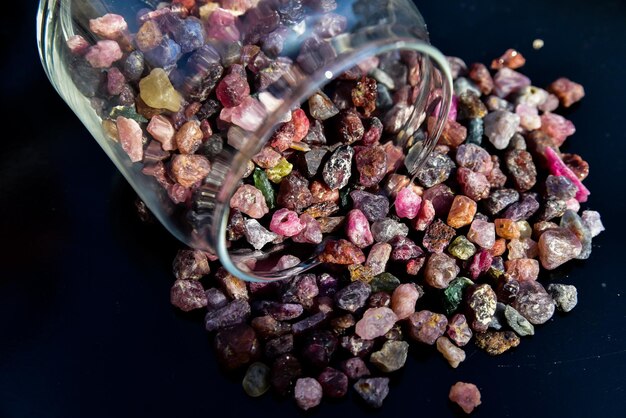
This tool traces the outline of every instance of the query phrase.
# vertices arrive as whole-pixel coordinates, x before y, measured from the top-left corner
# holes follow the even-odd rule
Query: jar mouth
[[[409,173],[414,177],[436,145],[445,125],[451,105],[452,85],[452,76],[445,56],[430,44],[413,38],[395,38],[368,43],[362,47],[341,56],[331,64],[309,76],[306,83],[302,83],[274,112],[270,113],[260,131],[247,137],[245,145],[235,154],[227,155],[215,164],[206,182],[215,203],[210,216],[208,235],[212,247],[224,268],[231,274],[246,281],[263,282],[286,279],[310,269],[320,264],[317,258],[326,240],[316,247],[310,256],[295,266],[276,271],[250,271],[244,262],[252,258],[262,258],[282,248],[236,254],[230,252],[226,239],[230,212],[230,200],[237,189],[245,172],[246,164],[269,140],[280,124],[283,116],[300,105],[329,82],[364,60],[389,52],[406,50],[419,53],[427,62],[422,78],[426,87],[430,86],[433,77],[437,77],[440,85],[439,97],[430,103],[438,103],[437,107],[425,108],[426,101],[422,96],[415,101],[423,106],[415,106],[404,127],[398,135],[403,135],[402,141],[407,141],[430,114],[434,114],[436,123],[428,136],[419,147],[414,147],[408,155],[411,159]],[[422,93],[430,93],[430,88],[422,89]],[[433,65],[437,71],[435,75]]]

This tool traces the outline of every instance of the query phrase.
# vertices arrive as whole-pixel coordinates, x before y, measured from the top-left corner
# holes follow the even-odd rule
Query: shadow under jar
[[[395,172],[412,179],[436,144],[450,110],[451,76],[445,57],[430,45],[425,23],[411,0],[223,0],[216,2],[181,0],[170,2],[126,0],[42,0],[38,17],[39,46],[42,62],[54,87],[78,116],[159,221],[177,238],[191,247],[215,254],[229,273],[247,281],[267,281],[287,278],[319,264],[319,255],[328,240],[338,238],[343,227],[324,225],[325,234],[297,238],[269,233],[273,213],[280,208],[271,198],[281,194],[284,180],[305,188],[316,187],[335,197],[312,210],[309,195],[293,194],[285,205],[302,219],[338,222],[350,208],[336,199],[358,189],[389,197],[388,183]],[[376,148],[377,171],[359,173],[354,162],[354,155]]]

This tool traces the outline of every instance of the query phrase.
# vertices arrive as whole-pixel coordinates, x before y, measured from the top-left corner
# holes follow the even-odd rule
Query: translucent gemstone
[[[245,227],[244,231],[246,239],[255,249],[259,250],[263,248],[267,243],[275,241],[278,237],[278,235],[265,229],[256,219],[249,219],[245,221]]]
[[[221,329],[215,336],[215,351],[220,362],[227,370],[234,370],[249,363],[259,356],[260,346],[255,334],[254,329],[244,324],[240,324],[230,328]]]
[[[496,149],[501,150],[505,149],[508,146],[511,139],[518,129],[520,122],[520,118],[517,114],[504,110],[498,110],[488,114],[484,119],[484,130],[485,134]]]
[[[393,292],[391,299],[391,308],[397,316],[399,320],[405,319],[415,312],[415,304],[421,295],[414,283],[406,283],[398,286]]]
[[[173,272],[178,280],[199,279],[210,273],[209,261],[205,253],[199,250],[179,250],[173,262]]]
[[[117,67],[113,67],[107,71],[107,90],[109,94],[114,96],[119,95],[123,92],[124,87],[126,83],[126,79],[122,73]]]
[[[275,206],[275,192],[266,174],[262,169],[256,168],[253,173],[254,185],[258,190],[260,190],[264,197],[268,208],[273,209]]]
[[[168,151],[175,150],[177,146],[174,137],[176,132],[169,119],[161,115],[157,115],[152,117],[146,129],[154,139],[160,142],[163,150]]]
[[[234,194],[230,202],[230,207],[239,210],[244,213],[253,218],[259,219],[269,212],[265,199],[261,192],[253,186],[249,185],[242,185]]]
[[[550,112],[542,114],[541,119],[541,130],[551,137],[557,147],[561,146],[569,136],[573,135],[576,131],[574,124],[562,116]]]
[[[474,281],[484,273],[487,272],[491,265],[493,258],[490,251],[485,250],[481,250],[474,256],[472,260],[467,269],[470,276]]]
[[[414,226],[416,230],[420,231],[424,231],[433,221],[435,216],[435,209],[431,200],[424,199],[420,207],[420,210],[414,222]]]
[[[138,162],[142,160],[143,156],[143,133],[141,127],[135,120],[126,118],[122,116],[119,116],[116,121],[117,130],[120,143],[123,149],[127,154],[132,162]]]
[[[247,394],[252,397],[259,397],[268,391],[270,387],[270,368],[264,364],[259,362],[255,362],[250,365],[247,370],[242,383],[243,388],[246,393]]]
[[[275,320],[272,316],[267,315],[265,316],[256,317],[251,321],[251,325],[255,330],[257,334],[260,338],[266,339],[270,339],[278,337],[286,334],[291,332],[292,328],[291,324]]]
[[[496,234],[500,237],[507,239],[516,239],[520,237],[520,233],[519,228],[516,222],[509,219],[498,218],[494,220]]]
[[[506,210],[502,216],[505,218],[510,219],[516,221],[525,220],[529,218],[538,210],[540,206],[536,199],[531,195],[526,195],[521,200],[510,205]]]
[[[277,184],[281,182],[283,178],[290,174],[293,168],[293,164],[289,163],[287,159],[281,157],[276,164],[272,167],[266,169],[266,173],[269,180]]]
[[[567,228],[577,236],[581,243],[582,249],[580,253],[576,258],[579,259],[588,259],[592,250],[592,235],[590,229],[585,224],[580,216],[572,210],[567,209],[562,216],[560,223],[561,228]]]
[[[597,211],[586,210],[582,212],[582,218],[583,222],[589,229],[591,233],[592,237],[595,237],[605,230],[601,220],[600,215]]]
[[[392,252],[391,256],[392,260],[397,261],[407,261],[414,258],[419,257],[423,254],[423,250],[413,241],[405,237],[397,236],[390,241],[390,243],[392,246]]]
[[[476,252],[476,248],[465,236],[461,235],[453,240],[448,247],[448,252],[453,256],[458,259],[463,260],[467,260],[473,256]]]
[[[448,323],[446,318],[444,315],[426,310],[424,310],[414,313],[408,317],[408,336],[419,342],[430,345],[434,345],[437,339],[443,335],[446,329]]]
[[[460,406],[463,411],[467,414],[471,413],[475,408],[481,404],[481,395],[476,385],[471,383],[457,382],[451,388],[449,394],[449,399]]]
[[[446,333],[449,338],[459,347],[465,346],[472,338],[473,334],[470,328],[464,315],[462,314],[456,314],[452,316],[449,322]]]
[[[317,244],[322,243],[323,237],[320,225],[318,221],[314,218],[308,214],[305,213],[300,216],[300,223],[304,225],[304,229],[297,235],[292,238],[294,242],[305,243]]]
[[[205,292],[207,299],[207,310],[212,311],[223,307],[227,305],[229,301],[223,292],[216,288],[210,288]]]
[[[148,51],[144,52],[145,61],[151,66],[155,68],[168,68],[174,66],[182,54],[180,45],[170,38],[164,37],[161,43],[156,47]]]
[[[399,236],[406,237],[409,231],[408,227],[404,224],[389,218],[386,218],[379,221],[374,222],[371,228],[372,234],[376,242],[386,242],[391,241],[395,237]]]
[[[504,54],[500,57],[493,60],[491,64],[491,68],[495,70],[504,68],[517,69],[521,67],[525,64],[526,60],[521,53],[514,49],[507,49]]]
[[[80,35],[74,35],[67,38],[66,44],[70,50],[72,54],[78,55],[82,55],[86,52],[90,45],[88,41]]]
[[[346,220],[346,235],[350,241],[360,248],[364,248],[372,244],[374,241],[367,219],[363,213],[357,209],[353,209],[348,214]]]
[[[364,339],[369,340],[382,336],[391,329],[398,319],[394,312],[390,308],[384,307],[378,308],[371,308],[365,311],[361,320],[356,323],[355,332],[358,336]]]
[[[463,167],[462,167],[457,170],[457,181],[461,188],[462,193],[469,197],[471,199],[476,201],[488,198],[491,185],[489,181],[485,175],[481,173],[477,173]]]
[[[436,344],[437,349],[444,357],[448,362],[452,368],[457,368],[459,364],[465,360],[466,356],[464,351],[453,344],[446,336],[442,336],[437,339]]]
[[[516,107],[515,112],[520,118],[520,127],[526,130],[530,131],[535,130],[540,128],[542,123],[540,116],[539,116],[537,108],[526,104],[518,104]]]
[[[363,378],[357,381],[353,386],[355,390],[364,401],[368,405],[375,408],[380,408],[382,405],[389,392],[389,378],[385,377],[377,377],[375,378]]]
[[[488,249],[494,245],[495,241],[495,227],[493,223],[492,223],[477,219],[475,219],[472,223],[468,232],[467,237],[470,241],[478,245],[483,248]]]
[[[272,219],[270,223],[270,230],[279,235],[287,237],[291,237],[301,232],[305,226],[301,223],[297,213],[288,209],[282,208],[272,214]]]
[[[386,266],[391,254],[392,248],[390,244],[386,243],[377,242],[371,248],[366,261],[366,266],[370,268],[373,275],[377,275],[384,272]]]
[[[499,70],[494,77],[494,92],[498,97],[503,98],[509,96],[509,94],[517,92],[525,87],[530,85],[530,79],[524,75],[506,67]]]
[[[442,253],[456,234],[456,230],[445,224],[439,219],[437,219],[427,227],[423,239],[422,244],[427,251],[435,253]]]
[[[224,119],[224,114],[230,112],[230,122],[249,132],[253,132],[259,129],[267,116],[267,113],[263,105],[256,99],[247,95],[239,105],[229,109],[227,108],[222,109],[220,116],[221,119]]]
[[[421,203],[421,198],[409,187],[408,187],[401,190],[396,197],[395,202],[395,207],[396,213],[400,218],[404,218],[413,219],[418,215]]]
[[[567,200],[574,198],[578,190],[578,189],[570,179],[564,176],[559,176],[549,175],[545,181],[546,195],[555,199],[568,201]]]
[[[485,65],[481,63],[475,63],[470,66],[468,77],[476,83],[480,90],[483,95],[489,95],[493,89],[494,84],[493,79],[489,71]]]
[[[353,159],[354,152],[353,148],[349,146],[339,146],[333,153],[325,165],[322,172],[324,180],[329,187],[334,190],[341,189],[347,185],[351,175],[352,157]]]
[[[144,77],[139,83],[140,93],[142,100],[149,106],[155,108],[163,108],[175,112],[179,111],[183,100],[182,96],[173,87],[165,71],[160,68],[154,68],[148,76]]]
[[[578,190],[575,197],[580,203],[586,202],[588,197],[590,194],[589,190],[585,187],[574,172],[566,165],[558,154],[550,147],[545,147],[545,155],[550,173],[556,176],[562,175],[566,177],[570,180],[577,186]]]
[[[217,8],[208,16],[207,25],[206,23],[208,37],[221,41],[227,42],[234,42],[240,40],[240,32],[235,24],[236,20],[236,16],[231,13],[231,12],[221,8]]]
[[[207,298],[201,283],[196,280],[177,280],[172,287],[170,293],[170,299],[172,304],[182,310],[187,312],[207,306]]]
[[[144,51],[148,51],[158,46],[162,42],[163,38],[163,34],[157,22],[153,20],[148,20],[141,26],[135,36],[135,42],[139,50]]]
[[[380,370],[385,373],[390,373],[401,369],[405,363],[408,355],[409,343],[402,341],[393,341],[389,340],[384,343],[380,350],[371,354],[370,358],[370,362]]]
[[[89,24],[89,30],[100,37],[108,39],[115,39],[119,37],[129,28],[123,16],[115,14],[109,13],[95,19],[90,19]]]
[[[555,228],[547,230],[541,234],[538,244],[539,256],[542,266],[548,270],[552,270],[570,260],[579,256],[582,250],[582,245],[579,238],[572,232],[568,229],[564,228]]]
[[[318,381],[312,378],[299,378],[296,382],[294,392],[294,397],[298,406],[303,410],[307,410],[315,407],[320,404],[323,394],[322,387]]]
[[[432,187],[443,182],[449,178],[452,169],[456,166],[449,156],[437,152],[433,152],[428,157],[419,171],[417,172],[416,177],[423,186],[428,187]]]
[[[440,289],[445,289],[458,274],[460,270],[456,264],[456,260],[443,253],[435,253],[430,256],[426,264],[426,268],[424,274],[424,280],[429,286]]]
[[[566,108],[579,101],[585,96],[585,92],[583,86],[566,78],[563,77],[556,80],[547,87],[549,91],[557,96],[562,104]]]
[[[440,137],[440,143],[451,147],[455,148],[464,142],[467,136],[467,131],[466,127],[457,122],[453,120],[448,120],[444,126],[444,128]],[[434,127],[435,122],[435,118],[430,117],[429,120],[429,127]]]
[[[319,255],[319,260],[324,263],[341,264],[343,265],[358,264],[365,262],[365,257],[361,249],[347,240],[340,239],[339,241],[329,241],[326,245],[323,253]]]
[[[488,113],[488,109],[486,107],[480,99],[479,96],[472,92],[467,92],[459,96],[459,104],[458,102],[459,111],[458,118],[462,120],[469,119],[483,118]]]
[[[471,223],[477,210],[477,205],[475,201],[463,195],[457,195],[455,197],[447,219],[447,224],[454,228],[460,228]]]
[[[511,278],[520,282],[527,281],[533,281],[537,280],[540,270],[538,261],[534,259],[522,258],[518,258],[520,259],[509,260],[505,262],[506,272]]]
[[[111,67],[113,63],[119,60],[123,57],[123,54],[118,43],[112,40],[104,40],[96,42],[98,43],[90,47],[85,55],[85,58],[93,68],[107,68]]]
[[[308,102],[310,114],[312,118],[323,121],[328,119],[338,114],[339,110],[335,106],[331,100],[322,92],[317,92],[309,98]]]
[[[457,163],[460,167],[464,167],[476,172],[487,174],[493,169],[493,163],[489,154],[486,150],[478,145],[469,143],[471,144],[463,144],[458,147],[455,158]]]

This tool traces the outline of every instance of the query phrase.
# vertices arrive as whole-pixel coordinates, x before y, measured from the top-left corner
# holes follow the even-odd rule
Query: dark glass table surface
[[[244,394],[238,381],[220,373],[200,315],[183,315],[170,306],[171,261],[179,244],[158,226],[147,226],[138,221],[133,210],[134,194],[93,139],[49,85],[37,58],[34,20],[35,0],[3,3],[0,69],[3,134],[0,143],[0,266],[0,418],[199,417],[295,416],[301,413],[292,400],[278,400],[270,395],[254,400]],[[510,47],[519,49],[528,59],[523,71],[540,87],[563,75],[584,84],[587,98],[567,114],[578,128],[564,149],[579,153],[591,164],[591,174],[585,182],[593,193],[586,207],[601,211],[607,231],[595,239],[591,259],[573,264],[558,281],[578,286],[580,303],[569,315],[558,314],[514,351],[493,358],[471,346],[467,348],[468,359],[453,371],[437,353],[411,356],[403,370],[394,375],[390,394],[381,410],[371,411],[352,400],[324,403],[309,415],[326,417],[381,416],[449,417],[462,415],[446,401],[449,387],[458,380],[476,383],[482,391],[483,403],[474,413],[474,417],[626,416],[626,286],[624,281],[625,229],[624,169],[626,149],[624,105],[626,56],[626,4],[622,1],[542,0],[486,1],[425,1],[417,3],[429,25],[433,43],[446,54],[487,63]],[[546,45],[538,51],[530,46],[535,38],[543,39]]]

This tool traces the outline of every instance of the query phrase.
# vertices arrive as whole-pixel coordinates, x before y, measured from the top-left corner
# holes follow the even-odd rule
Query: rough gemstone
[[[347,394],[348,386],[348,376],[340,371],[330,367],[326,367],[317,378],[317,380],[321,385],[324,396],[331,398],[342,398]]]
[[[531,195],[526,195],[519,201],[512,204],[507,208],[502,217],[508,219],[515,221],[525,220],[529,218],[538,210],[540,206],[537,200]]]
[[[566,108],[581,100],[585,96],[585,92],[583,86],[564,77],[563,77],[556,80],[548,86],[548,91],[556,95],[559,99],[562,105]]]
[[[128,26],[123,16],[110,13],[108,13],[98,18],[89,20],[89,30],[100,37],[108,39],[115,39],[122,35],[127,30]]]
[[[423,202],[429,201],[431,202],[436,215],[441,218],[445,218],[449,212],[455,195],[447,185],[439,184],[424,191],[422,196]],[[421,218],[421,214],[417,216]],[[424,207],[425,203],[422,206]]]
[[[351,168],[354,151],[352,147],[348,146],[339,146],[333,153],[325,165],[322,172],[324,180],[329,187],[334,190],[341,189],[347,185],[351,175]]]
[[[391,240],[390,243],[392,247],[391,259],[395,261],[407,261],[423,255],[423,251],[416,243],[409,239],[401,236],[397,236]]]
[[[372,293],[377,293],[382,292],[390,294],[400,285],[400,280],[392,274],[387,272],[383,272],[375,276],[369,283]],[[384,306],[388,306],[387,302]],[[370,303],[372,302],[370,299]]]
[[[290,354],[285,354],[274,361],[271,369],[270,382],[275,391],[280,395],[285,396],[291,392],[296,383],[296,381],[302,374],[302,367],[300,361],[294,356]]]
[[[462,314],[456,314],[450,318],[446,332],[447,336],[459,347],[465,346],[472,338],[473,334],[470,328],[464,315]]]
[[[278,321],[271,316],[267,315],[263,316],[257,317],[251,321],[251,325],[255,330],[257,334],[260,338],[267,339],[273,339],[281,336],[291,332],[292,328],[291,324],[283,322]]]
[[[530,85],[530,79],[524,75],[509,68],[506,67],[499,70],[494,77],[494,92],[498,97],[503,98],[507,97],[510,93],[515,93]]]
[[[337,292],[334,297],[338,308],[351,312],[354,312],[366,305],[365,304],[371,292],[370,286],[362,281],[355,281],[345,287]]]
[[[508,324],[517,334],[521,336],[525,336],[534,335],[534,329],[533,325],[516,310],[510,306],[508,304],[505,308],[504,313],[506,320]]]
[[[166,72],[160,68],[154,68],[149,75],[140,80],[139,85],[141,99],[150,107],[158,109],[166,109],[174,112],[178,112],[182,105],[183,98],[174,88],[171,83]]]
[[[475,283],[464,277],[457,277],[452,280],[445,289],[443,293],[443,302],[444,308],[447,314],[450,314],[458,310],[463,300],[463,296],[466,289]]]
[[[548,198],[567,201],[568,200],[574,198],[578,190],[575,184],[568,178],[564,176],[558,176],[550,175],[546,178],[545,185],[545,193]]]
[[[126,118],[120,115],[116,120],[116,124],[120,143],[123,149],[127,154],[132,162],[138,162],[142,160],[144,151],[143,150],[143,133],[138,122],[132,119]]]
[[[530,322],[535,325],[545,323],[553,316],[555,309],[555,303],[550,295],[538,281],[525,281],[520,283],[519,290],[516,297],[511,305],[514,308]]]
[[[419,213],[415,219],[414,224],[415,229],[419,231],[424,231],[431,224],[434,219],[436,214],[432,201],[424,199],[421,204]]]
[[[240,324],[232,327],[223,329],[218,332],[215,337],[215,348],[219,361],[226,369],[233,370],[245,365],[256,359],[259,355],[260,345],[257,339],[253,328],[244,324]]]
[[[422,243],[425,249],[434,253],[442,253],[456,234],[456,231],[451,227],[442,222],[440,219],[437,219],[426,228]]]
[[[365,266],[370,269],[371,274],[376,275],[383,273],[391,254],[392,248],[390,244],[378,242],[373,245],[368,255]]]
[[[408,321],[408,335],[415,340],[429,345],[433,345],[439,337],[443,335],[446,329],[448,323],[446,318],[444,315],[426,310],[422,310],[409,316]]]
[[[323,253],[319,255],[319,260],[325,263],[342,264],[346,265],[355,264],[362,264],[365,260],[365,256],[360,248],[346,240],[341,239],[337,241],[332,240],[327,242]]]
[[[146,129],[154,139],[160,142],[163,150],[170,151],[177,149],[176,141],[174,139],[176,132],[171,122],[165,117],[161,115],[154,115],[151,119]]]
[[[529,238],[522,238],[520,239],[513,239],[507,244],[508,252],[508,259],[511,260],[526,258],[529,259],[536,258],[538,254],[538,247],[536,242]]]
[[[502,354],[510,349],[518,346],[520,342],[520,338],[512,331],[495,331],[489,330],[485,332],[477,334],[475,338],[477,347],[478,347],[484,350],[490,355],[494,356]]]
[[[429,286],[440,289],[445,289],[458,274],[460,270],[456,263],[455,259],[443,253],[436,253],[429,256],[424,274],[424,280]]]
[[[247,370],[242,383],[243,388],[246,393],[247,394],[252,397],[258,397],[266,393],[270,387],[270,368],[263,363],[255,362],[250,365]]]
[[[170,292],[170,300],[173,305],[186,312],[201,308],[207,306],[207,297],[201,284],[195,280],[177,280],[173,285]]]
[[[368,405],[375,408],[380,408],[382,405],[389,392],[389,378],[383,377],[377,377],[375,378],[363,378],[357,381],[353,386],[355,390],[364,401]]]
[[[415,312],[415,305],[421,294],[416,285],[412,283],[406,283],[398,286],[393,292],[391,299],[391,308],[399,320],[405,319]]]
[[[342,337],[341,342],[341,346],[348,351],[354,356],[364,357],[365,356],[373,351],[375,343],[373,340],[366,340],[354,335]]]
[[[505,149],[508,146],[511,139],[516,132],[520,122],[520,118],[517,114],[504,110],[500,110],[489,113],[484,119],[484,130],[485,134],[496,149],[501,150]]]
[[[175,135],[175,140],[178,148],[182,154],[192,154],[196,152],[202,143],[203,135],[202,131],[200,128],[200,122],[196,121],[188,121],[181,126]]]
[[[477,205],[475,201],[463,195],[457,195],[454,199],[447,220],[448,225],[454,228],[460,228],[471,223],[477,210]]]
[[[505,159],[506,167],[512,178],[517,190],[524,192],[532,188],[536,182],[537,171],[531,155],[530,153],[524,150],[512,150],[507,153]]]
[[[404,237],[408,236],[408,226],[395,220],[388,218],[378,221],[374,222],[371,228],[372,235],[377,242],[381,243],[390,241],[397,236]]]
[[[364,214],[358,209],[353,209],[348,214],[346,220],[346,235],[351,242],[360,248],[364,248],[372,244],[374,241],[369,225],[368,221]]]
[[[216,288],[211,288],[206,291],[207,305],[207,310],[212,311],[223,307],[227,305],[229,301],[222,291]]]
[[[577,294],[577,290],[575,286],[569,285],[552,283],[548,287],[548,291],[553,299],[556,305],[557,309],[563,312],[569,312],[576,306],[578,301]]]
[[[365,311],[361,320],[356,323],[355,330],[356,334],[361,338],[369,340],[382,336],[391,329],[398,319],[394,312],[389,307],[381,307],[377,308],[371,308]]]
[[[497,298],[495,293],[489,284],[479,284],[469,288],[467,292],[467,304],[470,323],[473,330],[479,332],[486,331],[495,313]]]
[[[488,198],[491,185],[489,179],[484,174],[475,172],[463,167],[462,167],[457,170],[457,181],[461,187],[461,192],[471,199],[476,201]]]
[[[551,137],[555,145],[559,147],[563,144],[568,137],[574,134],[576,130],[573,123],[562,116],[552,113],[544,113],[541,117],[541,131],[542,131]]]
[[[377,195],[359,190],[355,190],[349,193],[352,199],[354,208],[361,210],[366,217],[371,222],[378,221],[384,219],[387,215],[389,211],[389,201],[384,195]]]
[[[219,82],[216,88],[216,94],[217,98],[225,108],[230,108],[235,107],[241,104],[246,97],[250,95],[250,87],[247,80],[245,69],[239,64],[235,64],[230,67],[229,73]]]
[[[246,239],[255,249],[259,250],[264,247],[267,243],[275,241],[278,237],[278,235],[273,233],[266,229],[255,219],[249,219],[245,221],[244,232]]]
[[[190,155],[180,154],[174,156],[171,163],[171,171],[174,178],[177,182],[184,187],[191,187],[198,182],[202,181],[209,173],[211,168],[210,163],[206,157],[199,155]]]
[[[476,249],[475,245],[470,242],[465,236],[461,235],[453,240],[448,247],[447,251],[454,257],[464,261],[469,259],[476,253]]]
[[[348,378],[352,380],[356,380],[361,378],[365,376],[369,376],[370,372],[365,363],[360,357],[354,357],[341,362],[341,368]]]
[[[230,200],[230,208],[237,209],[249,216],[256,219],[261,218],[269,212],[269,209],[263,195],[260,190],[251,185],[244,184],[238,189]]]
[[[494,84],[493,79],[488,69],[484,64],[480,63],[475,63],[470,66],[468,77],[475,82],[478,87],[483,95],[488,95],[492,92]]]
[[[475,408],[481,404],[481,395],[477,387],[473,383],[456,382],[451,388],[449,394],[449,399],[460,406],[463,411],[467,414],[471,413]]]
[[[564,228],[555,228],[544,231],[540,236],[538,244],[539,256],[542,266],[548,270],[552,270],[568,261],[577,257],[581,254],[582,249],[582,245],[579,238],[572,232],[568,229]]]
[[[437,339],[436,344],[437,349],[443,356],[448,362],[452,368],[457,368],[459,364],[465,360],[466,356],[464,350],[455,346],[446,336],[442,336]]]
[[[452,170],[456,166],[449,156],[435,151],[430,154],[416,175],[416,177],[423,186],[427,187],[431,187],[441,183],[448,179]]]
[[[495,225],[492,223],[484,221],[479,219],[475,219],[471,224],[467,235],[467,239],[481,247],[486,249],[490,249],[495,243]]]
[[[421,198],[410,187],[406,187],[397,194],[395,202],[395,206],[396,214],[401,218],[413,219],[418,215],[421,204]]]
[[[605,230],[601,220],[600,214],[596,211],[588,210],[582,211],[582,220],[586,227],[590,230],[592,237],[595,237]]]
[[[582,246],[581,253],[575,258],[580,259],[588,259],[592,250],[592,235],[590,229],[585,224],[580,216],[575,211],[568,209],[563,213],[560,223],[560,227],[568,229],[575,234],[580,241]]]
[[[311,204],[312,196],[308,186],[308,181],[303,176],[296,172],[292,172],[281,181],[277,201],[278,205],[284,208],[300,212]]]
[[[455,158],[458,165],[469,169],[475,172],[486,174],[490,172],[493,168],[493,163],[489,154],[485,149],[475,144],[470,143],[468,144],[463,144],[458,147]]]
[[[580,202],[586,202],[588,197],[590,194],[589,190],[585,187],[574,172],[566,165],[558,154],[551,147],[545,147],[545,155],[549,170],[554,175],[561,175],[566,177],[570,180],[577,186],[578,190],[575,197]]]
[[[408,353],[409,345],[406,341],[390,341],[385,342],[380,350],[371,354],[370,358],[370,362],[383,372],[388,373],[398,370],[403,367],[406,361]]]

